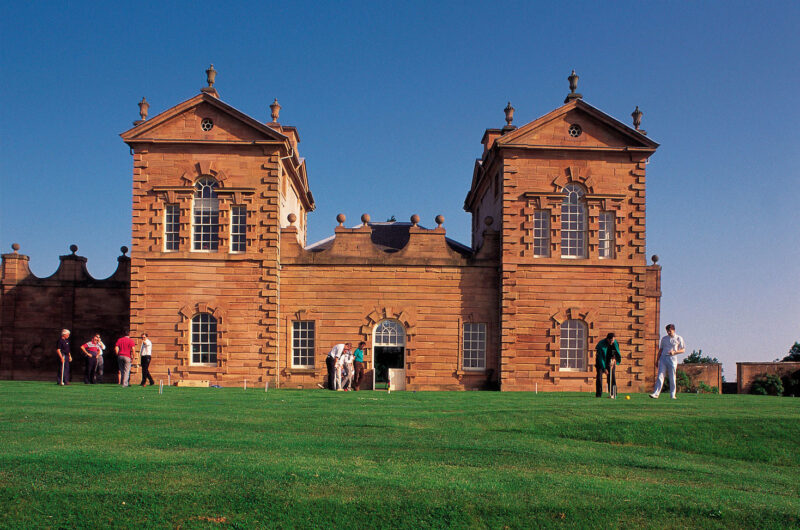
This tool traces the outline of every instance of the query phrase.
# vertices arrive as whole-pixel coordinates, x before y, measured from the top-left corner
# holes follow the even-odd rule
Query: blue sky
[[[648,166],[648,254],[659,254],[663,268],[662,323],[674,322],[689,347],[723,359],[728,380],[735,379],[735,361],[775,359],[800,338],[800,165],[797,105],[800,3],[794,2],[636,2],[457,2],[230,3],[12,3],[5,7],[0,27],[0,95],[4,104],[0,134],[0,249],[6,253],[18,241],[37,275],[51,275],[72,242],[77,244],[96,278],[112,274],[120,245],[130,245],[132,157],[118,136],[138,117],[137,102],[146,95],[152,116],[200,92],[209,62],[219,71],[216,85],[223,101],[264,122],[274,97],[282,103],[281,123],[298,126],[317,208],[309,218],[309,242],[330,236],[340,211],[353,226],[365,211],[375,220],[406,220],[416,212],[428,226],[437,214],[444,214],[449,237],[469,243],[470,219],[462,209],[484,128],[504,125],[502,110],[509,100],[516,108],[515,125],[523,124],[559,106],[568,90],[567,75],[574,68],[580,76],[579,89],[587,102],[628,124],[636,104],[645,112],[642,126],[661,147]]]

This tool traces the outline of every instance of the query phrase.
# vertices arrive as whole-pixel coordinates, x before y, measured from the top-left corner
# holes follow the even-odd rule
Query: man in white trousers
[[[685,353],[685,346],[683,338],[675,333],[675,327],[673,323],[666,326],[667,335],[661,339],[659,350],[658,373],[654,390],[650,397],[656,399],[659,397],[663,386],[665,375],[669,377],[671,399],[676,399],[676,371],[678,362],[677,355]]]

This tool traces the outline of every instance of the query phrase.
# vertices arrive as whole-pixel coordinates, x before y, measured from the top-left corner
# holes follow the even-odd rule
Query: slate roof
[[[387,253],[393,253],[399,251],[407,245],[410,236],[409,229],[413,224],[409,222],[370,222],[369,225],[372,230],[371,235],[371,240],[373,244],[381,250]],[[311,251],[322,251],[330,248],[334,243],[335,235],[306,246],[306,250]],[[471,256],[472,252],[471,248],[456,241],[446,237],[445,239],[449,247],[460,254],[466,256]],[[417,225],[424,229],[423,225]]]

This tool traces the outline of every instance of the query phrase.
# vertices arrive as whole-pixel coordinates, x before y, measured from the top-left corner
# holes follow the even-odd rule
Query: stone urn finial
[[[11,246],[12,249],[15,254],[17,253],[20,248],[20,245],[17,243],[13,243]]]
[[[336,219],[339,224],[339,226],[343,226],[345,221],[346,221],[346,217],[343,213],[339,213],[336,218]]]
[[[632,113],[631,115],[633,119],[633,124],[636,130],[640,130],[641,121],[643,114],[639,109],[638,104],[635,109]]]
[[[419,215],[415,214],[413,214],[410,219],[412,225],[416,227],[419,223],[420,219]]]
[[[71,244],[69,248],[72,253],[72,255],[75,255],[78,249],[78,246],[74,244]]]
[[[510,100],[504,110],[505,114],[505,120],[509,126],[510,126],[513,120],[515,108],[511,105]]]
[[[150,106],[145,97],[144,96],[138,104],[140,117],[142,121],[147,120],[149,107]]]
[[[289,213],[287,217],[287,219],[290,225],[294,225],[297,219],[297,217],[295,213]]]
[[[364,213],[363,215],[362,213],[361,220],[364,225],[365,225],[369,223],[371,219],[370,215],[366,213]]]
[[[123,256],[127,256],[126,255],[129,250],[127,246],[122,246],[121,245],[120,250]]]
[[[211,64],[209,68],[205,71],[207,75],[207,82],[209,87],[213,87],[214,83],[215,83],[215,79],[217,72],[214,68],[214,64]]]
[[[444,216],[440,214],[435,217],[435,222],[437,223],[437,227],[440,228],[443,224],[445,220]]]
[[[574,69],[573,69],[571,73],[567,78],[569,82],[570,92],[567,96],[564,102],[567,103],[573,100],[578,99],[582,99],[582,94],[576,93],[577,85],[579,78]]]
[[[278,102],[277,98],[275,98],[273,103],[269,107],[271,110],[271,117],[273,123],[277,123],[279,118],[279,114],[282,107]]]
[[[580,77],[576,74],[574,68],[571,73],[567,78],[569,82],[570,92],[574,94],[577,88],[577,84]]]
[[[652,261],[654,265],[658,263],[659,259],[659,256],[654,254],[654,255],[651,256]]]

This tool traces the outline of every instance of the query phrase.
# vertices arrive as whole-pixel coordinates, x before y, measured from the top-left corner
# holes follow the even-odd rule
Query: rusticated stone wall
[[[74,254],[78,247],[72,246],[73,254],[61,256],[59,269],[51,277],[39,278],[32,274],[29,268],[29,257],[16,252],[2,255],[2,276],[0,280],[0,379],[55,380],[58,358],[56,352],[56,343],[63,328],[71,329],[70,339],[73,359],[71,367],[73,382],[83,378],[84,358],[79,346],[88,341],[96,333],[100,333],[107,347],[105,358],[106,380],[115,380],[117,370],[113,346],[129,323],[130,259],[124,254],[118,258],[118,268],[110,278],[98,280],[90,276],[86,267],[87,258]]]
[[[465,257],[448,247],[444,228],[428,229],[410,226],[408,243],[399,252],[385,253],[370,242],[371,228],[367,223],[358,228],[337,227],[333,247],[317,252],[304,250],[297,243],[293,226],[282,230],[281,315],[282,320],[280,350],[287,353],[280,360],[281,384],[294,388],[312,387],[324,381],[326,374],[325,357],[332,345],[343,342],[366,342],[367,382],[371,381],[373,338],[373,330],[381,320],[390,319],[399,321],[406,330],[405,362],[406,390],[466,390],[496,387],[499,374],[498,282],[497,234],[489,235],[482,251],[473,257]],[[294,320],[315,321],[316,337],[315,364],[313,368],[293,368],[290,357],[292,349],[292,324]],[[486,368],[481,370],[463,370],[462,332],[464,323],[483,323],[487,325]]]

